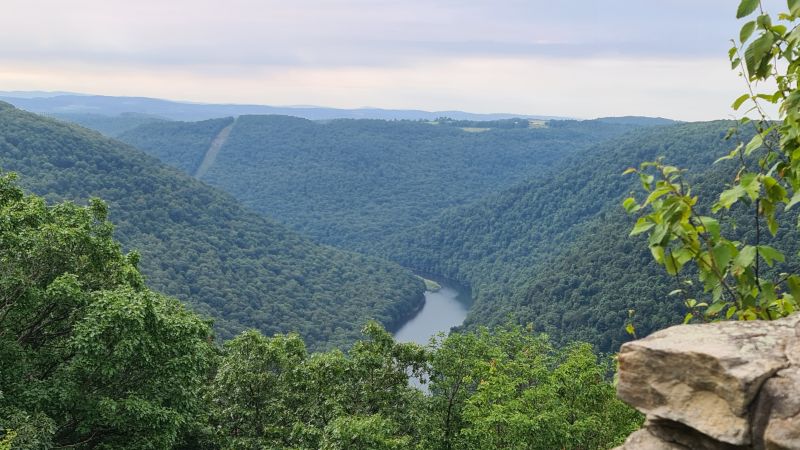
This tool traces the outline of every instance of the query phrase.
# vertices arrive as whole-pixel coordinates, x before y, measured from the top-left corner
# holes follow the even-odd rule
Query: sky
[[[20,0],[5,0],[0,22],[0,91],[21,90],[68,91],[108,95],[144,96],[197,102],[327,106],[345,108],[370,107],[554,115],[582,118],[628,115],[658,116],[684,120],[704,120],[734,117],[729,105],[745,89],[742,81],[730,67],[726,52],[741,23],[735,19],[737,0],[390,0]],[[783,1],[764,1],[769,11],[782,11]]]

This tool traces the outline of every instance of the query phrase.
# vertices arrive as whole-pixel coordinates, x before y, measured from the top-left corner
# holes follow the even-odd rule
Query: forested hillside
[[[225,338],[247,327],[254,327],[269,335],[278,332],[299,331],[312,347],[346,344],[352,342],[367,319],[374,318],[390,328],[419,307],[422,300],[423,284],[408,271],[392,263],[319,245],[247,210],[230,197],[166,166],[133,148],[85,129],[18,110],[0,102],[0,168],[17,172],[24,187],[51,200],[71,199],[83,203],[96,195],[108,201],[113,221],[117,224],[115,235],[127,249],[135,249],[142,254],[141,268],[150,286],[187,302],[196,310],[215,318],[218,332]]]
[[[212,142],[222,129],[233,122],[233,118],[221,118],[195,122],[173,122],[151,123],[140,126],[119,135],[120,140],[130,143],[156,157],[167,164],[180,169],[191,176],[195,174]],[[170,142],[169,146],[162,145],[165,140]]]
[[[615,398],[613,385],[605,378],[611,360],[596,357],[585,343],[555,350],[544,337],[520,327],[500,327],[441,338],[432,348],[397,342],[374,321],[363,326],[363,335],[346,353],[338,349],[310,354],[297,334],[269,336],[248,330],[216,349],[209,325],[172,298],[147,289],[137,268],[138,256],[124,254],[112,235],[107,206],[99,199],[83,207],[70,202],[50,205],[36,195],[25,195],[10,174],[0,176],[0,265],[0,449],[94,448],[135,450],[156,449],[290,449],[363,450],[529,448],[611,448],[642,423],[642,416]],[[410,377],[417,377],[430,387],[428,396],[410,384]]]
[[[243,116],[238,118],[227,140],[203,180],[228,192],[255,210],[285,223],[324,242],[359,250],[368,250],[387,235],[419,224],[437,215],[442,209],[467,203],[530,177],[537,177],[563,158],[592,144],[621,134],[639,126],[625,123],[608,123],[601,121],[555,121],[530,127],[527,120],[506,120],[490,122],[473,122],[445,120],[434,122],[363,120],[336,120],[324,123],[286,116]],[[149,124],[122,134],[121,139],[191,173],[205,151],[202,145],[185,145],[211,141],[217,129],[202,123]]]
[[[652,262],[646,243],[626,235],[633,223],[620,206],[622,199],[637,188],[638,179],[621,175],[626,168],[662,156],[671,163],[691,169],[692,179],[699,192],[717,192],[725,182],[719,165],[712,167],[712,162],[736,145],[723,138],[733,122],[712,122],[679,125],[637,131],[583,151],[565,161],[562,168],[545,177],[535,179],[466,207],[451,209],[432,221],[397,235],[380,252],[406,266],[471,283],[476,300],[465,325],[502,323],[510,319],[522,323],[533,323],[537,329],[550,333],[560,342],[578,338],[593,343],[603,350],[614,351],[628,337],[624,330],[629,308],[635,310],[637,327],[641,335],[681,320],[683,308],[679,300],[665,297],[675,288],[674,281]],[[742,217],[738,223],[739,233],[749,233],[749,222]],[[798,237],[792,229],[780,234],[789,244]]]

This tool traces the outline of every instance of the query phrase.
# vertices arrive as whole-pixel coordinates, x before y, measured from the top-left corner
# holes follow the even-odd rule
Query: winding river
[[[471,293],[468,288],[449,281],[436,279],[436,281],[442,288],[435,292],[425,291],[425,304],[418,314],[403,325],[394,335],[395,339],[400,342],[414,342],[425,345],[429,343],[430,338],[441,332],[448,333],[451,328],[462,324],[466,316],[471,300]]]

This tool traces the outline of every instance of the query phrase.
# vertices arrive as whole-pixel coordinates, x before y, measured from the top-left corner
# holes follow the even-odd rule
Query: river
[[[466,316],[471,300],[471,293],[469,289],[452,282],[445,280],[434,279],[442,288],[435,292],[425,291],[425,304],[418,314],[408,321],[395,333],[394,338],[399,342],[415,342],[423,345],[428,344],[431,337],[441,332],[448,333],[451,328],[462,324]]]

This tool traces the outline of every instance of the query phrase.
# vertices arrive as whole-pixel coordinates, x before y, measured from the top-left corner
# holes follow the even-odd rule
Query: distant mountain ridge
[[[183,102],[144,97],[105,96],[56,92],[51,93],[32,91],[0,91],[0,99],[22,109],[41,114],[95,114],[113,116],[125,113],[136,113],[150,115],[172,120],[194,121],[233,116],[248,115],[288,115],[312,120],[351,119],[418,120],[433,120],[439,117],[448,117],[453,119],[481,121],[520,118],[543,120],[564,119],[567,117],[503,113],[473,113],[461,111],[433,111],[375,108],[370,107],[347,109],[311,106],[276,106],[249,104],[218,104]]]

